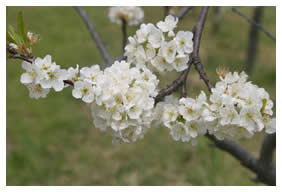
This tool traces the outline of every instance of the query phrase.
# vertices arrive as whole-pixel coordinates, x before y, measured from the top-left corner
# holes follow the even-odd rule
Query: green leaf
[[[17,20],[18,22],[18,29],[17,29],[19,34],[22,38],[24,43],[26,44],[28,43],[27,34],[27,29],[23,19],[23,15],[22,12],[19,12]]]
[[[14,26],[9,25],[8,27],[7,34],[7,40],[12,43],[18,44],[19,42],[19,40],[15,31],[13,27]]]
[[[10,31],[9,32],[9,28],[6,33],[6,36],[8,43],[16,43]],[[10,27],[10,26],[9,25],[9,27]]]

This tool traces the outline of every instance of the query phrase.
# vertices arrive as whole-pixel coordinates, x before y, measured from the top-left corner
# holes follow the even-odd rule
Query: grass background
[[[250,179],[255,176],[227,154],[209,145],[210,143],[205,137],[199,139],[199,144],[194,147],[186,143],[176,142],[171,139],[166,128],[152,128],[142,141],[128,145],[112,145],[111,137],[94,128],[88,107],[81,100],[77,100],[72,97],[70,87],[59,93],[51,92],[47,99],[34,100],[29,98],[27,89],[19,82],[22,71],[19,61],[7,60],[7,185],[256,185]],[[43,57],[47,54],[51,54],[55,62],[65,68],[78,64],[85,66],[104,62],[84,24],[72,7],[7,7],[7,23],[16,26],[16,19],[18,11],[22,11],[29,30],[40,34],[41,41],[34,50],[36,56]],[[224,8],[221,27],[217,34],[212,33],[214,14],[214,8],[210,8],[208,17],[201,44],[200,54],[205,68],[212,83],[216,83],[215,69],[220,66],[239,71],[243,69],[246,53],[249,27],[248,23],[228,8]],[[276,61],[276,54],[275,43],[264,34],[260,32],[259,52],[253,74],[250,76],[250,80],[267,90],[275,103]],[[108,7],[87,7],[90,16],[112,57],[118,57],[121,53],[121,33],[120,26],[109,22],[108,15]],[[200,89],[208,90],[193,68],[187,81],[189,97],[198,95]],[[274,7],[265,7],[262,25],[275,35],[276,29],[276,11]],[[150,22],[155,23],[163,17],[163,7],[144,7],[145,15],[145,23]],[[200,8],[195,8],[179,23],[180,29],[191,30],[200,12]],[[238,141],[257,156],[262,140],[263,134],[256,134],[253,139]],[[253,7],[239,7],[241,11],[248,16],[252,16]],[[165,86],[177,75],[171,73],[161,85]],[[137,27],[129,27],[129,34],[133,34]]]

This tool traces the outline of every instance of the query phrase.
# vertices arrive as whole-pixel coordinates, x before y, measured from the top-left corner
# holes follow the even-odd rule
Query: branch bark
[[[257,28],[263,32],[270,38],[274,41],[276,41],[276,37],[264,28],[261,24],[257,23],[253,20],[249,18],[239,11],[237,8],[233,7],[232,6],[232,11],[237,14],[243,18],[249,23],[252,25],[253,25]]]
[[[34,60],[34,58],[32,57],[28,57],[24,55],[22,55],[18,53],[13,49],[8,46],[8,48],[7,49],[10,55],[9,54],[9,58],[15,59],[19,59],[23,61],[25,61],[32,64]],[[70,80],[64,80],[64,83],[72,86],[75,84]]]
[[[249,36],[248,49],[247,53],[246,58],[245,68],[247,73],[250,74],[253,70],[253,69],[256,59],[257,52],[259,39],[259,32],[258,28],[254,25],[251,25],[250,28]],[[261,22],[263,14],[263,7],[258,6],[260,7],[255,7],[253,17],[254,22],[259,23]]]
[[[214,142],[215,146],[231,155],[236,159],[240,161],[241,164],[245,167],[249,169],[253,172],[256,173],[258,180],[268,185],[272,185],[272,186],[276,185],[276,173],[275,168],[272,168],[264,164],[259,160],[258,160],[249,152],[238,144],[230,140],[224,139],[226,140],[219,140],[215,138],[215,136],[210,135],[206,135],[210,140]]]
[[[77,12],[81,17],[86,25],[88,30],[90,33],[92,38],[96,43],[96,45],[97,47],[104,59],[105,63],[104,67],[106,68],[106,67],[110,66],[113,62],[113,61],[108,52],[106,49],[106,48],[95,28],[93,24],[91,22],[86,11],[81,7],[77,6],[78,7],[74,7]]]
[[[168,84],[167,88],[161,89],[158,94],[155,98],[155,104],[156,104],[161,101],[162,101],[164,97],[171,94],[175,91],[181,86],[182,86],[185,81],[186,81],[188,73],[189,73],[192,62],[193,62],[191,58],[187,64],[188,66],[186,70],[175,80],[169,85]]]
[[[170,7],[168,6],[164,6],[164,19],[169,13]]]
[[[122,53],[123,55],[125,50],[124,49],[127,43],[127,23],[125,19],[122,19]]]
[[[204,81],[208,88],[210,92],[213,86],[210,82],[207,75],[204,70],[199,56],[200,42],[206,19],[208,11],[208,7],[204,7],[201,12],[200,15],[200,16],[196,24],[193,29],[194,39],[193,37],[194,43],[194,49],[192,54],[194,63],[194,65],[196,69],[200,75],[200,78]]]
[[[260,163],[273,168],[273,161],[272,163],[274,151],[276,147],[276,133],[273,134],[265,135],[264,140],[261,148],[259,160]]]
[[[177,15],[177,17],[179,20],[183,19],[184,16],[191,10],[192,10],[193,7],[191,6],[185,6],[187,7],[183,7],[179,12]]]
[[[232,141],[226,139],[221,141],[216,138],[216,137],[212,135],[206,134],[207,137],[214,142],[215,145],[220,149],[229,153],[235,158],[240,161],[241,164],[252,171],[257,175],[258,180],[268,185],[276,185],[276,171],[274,167],[271,167],[265,164],[265,160],[261,160],[256,158],[248,151],[238,144]],[[210,92],[213,86],[210,82],[206,74],[200,61],[199,53],[200,41],[208,9],[207,7],[202,9],[201,14],[197,23],[194,28],[194,38],[195,48],[193,52],[193,61],[196,68],[200,76],[205,82]],[[263,145],[261,154],[265,157],[265,153],[273,153],[268,151],[270,149],[274,150],[273,147],[273,139],[271,140],[266,140]],[[271,160],[267,160],[268,163]]]

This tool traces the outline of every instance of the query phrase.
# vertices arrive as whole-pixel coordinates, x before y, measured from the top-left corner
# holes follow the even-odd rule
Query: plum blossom
[[[188,54],[191,54],[193,50],[193,33],[188,31],[185,32],[183,31],[178,32],[176,36],[173,31],[176,28],[178,20],[170,15],[165,18],[165,21],[158,22],[157,27],[151,23],[147,24],[141,24],[140,29],[137,30],[135,35],[128,38],[129,42],[125,48],[125,56],[127,56],[127,61],[134,64],[138,67],[142,67],[145,66],[154,71],[164,75],[168,72],[175,70],[178,72],[184,71],[188,66],[187,64],[190,58]]]
[[[142,9],[143,8],[132,6],[125,7],[119,6],[115,6],[117,7],[111,7],[109,10],[109,17],[111,21],[111,22],[119,24],[121,24],[123,19],[129,24],[127,25],[137,25],[143,21],[144,13]]]

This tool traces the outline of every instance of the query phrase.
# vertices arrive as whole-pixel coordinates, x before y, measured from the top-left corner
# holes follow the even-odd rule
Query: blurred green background
[[[171,139],[166,128],[152,128],[143,140],[133,144],[113,145],[110,136],[93,127],[92,120],[88,106],[81,101],[73,98],[71,94],[71,88],[67,88],[62,92],[56,93],[52,91],[46,99],[34,100],[29,98],[28,91],[20,82],[20,76],[23,71],[20,66],[21,61],[7,60],[7,185],[258,185],[250,181],[254,176],[250,171],[242,167],[239,162],[235,160],[227,154],[211,146],[209,141],[204,137],[200,139],[198,145],[194,147],[187,143],[176,142]],[[34,50],[36,56],[43,57],[47,54],[51,54],[55,62],[65,68],[78,64],[85,66],[104,62],[81,19],[72,7],[7,7],[7,23],[16,26],[17,12],[22,11],[29,30],[40,34],[41,40]],[[216,67],[226,67],[232,71],[241,71],[244,67],[250,25],[228,8],[224,8],[220,29],[216,34],[212,33],[214,18],[214,7],[211,7],[202,39],[200,53],[204,67],[213,84],[217,79],[215,73]],[[250,77],[251,81],[267,90],[275,102],[276,88],[276,52],[275,43],[260,31],[260,38],[257,61],[253,73]],[[107,7],[86,7],[89,15],[111,55],[115,58],[121,54],[121,31],[119,25],[110,23]],[[200,89],[208,91],[193,67],[187,80],[189,97],[198,95]],[[276,28],[275,7],[265,7],[262,25],[275,35]],[[144,21],[155,23],[163,18],[163,7],[143,7],[145,14]],[[196,6],[179,24],[179,29],[191,30],[200,12],[200,8]],[[257,156],[264,133],[255,135],[253,139],[238,141]],[[251,18],[254,7],[240,7],[239,10]],[[170,74],[162,84],[164,86],[174,79],[177,74]],[[133,34],[137,27],[129,27],[129,34]]]

